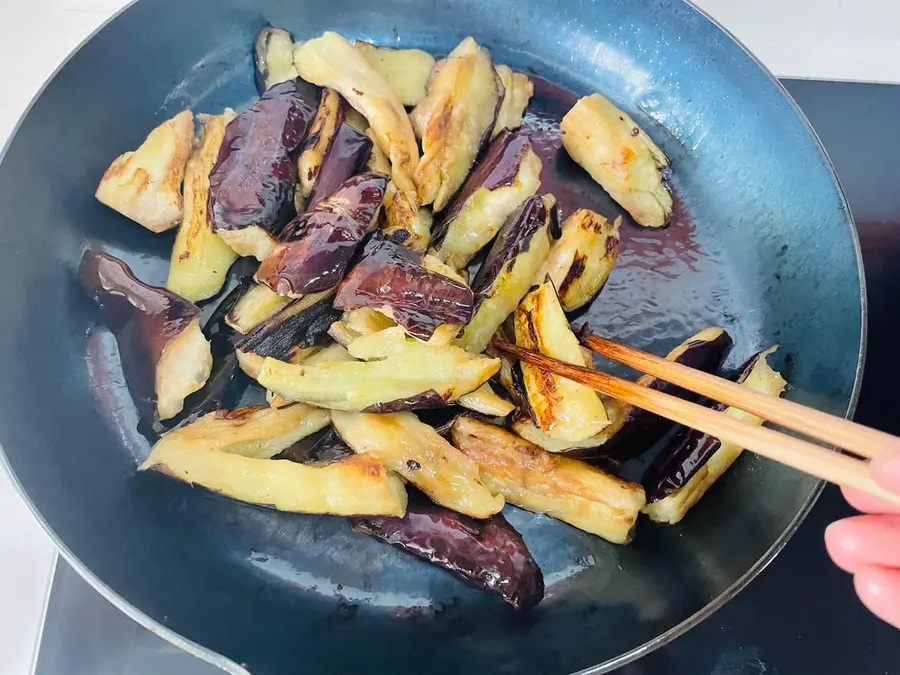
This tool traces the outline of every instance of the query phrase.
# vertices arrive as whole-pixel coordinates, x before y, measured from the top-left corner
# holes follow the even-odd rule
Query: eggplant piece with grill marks
[[[279,294],[294,297],[332,289],[341,281],[352,258],[365,235],[374,228],[381,206],[387,181],[385,176],[368,172],[349,178],[329,197],[321,201],[291,222],[285,230],[276,246],[264,260],[257,271],[255,278]]]
[[[293,197],[297,181],[296,150],[304,139],[314,112],[298,80],[291,80],[274,86],[229,124],[215,164],[209,176],[209,198],[208,209],[213,228],[239,255],[253,256],[262,261],[274,247],[276,237],[294,213]]]
[[[490,242],[513,212],[527,199],[535,194],[540,186],[541,160],[534,152],[527,136],[503,131],[489,146],[478,165],[445,210],[440,214],[433,229],[432,248],[436,257],[458,268],[467,265],[475,254]]]
[[[478,464],[482,481],[488,488],[503,495],[509,503],[536,512],[546,514],[617,544],[627,544],[632,540],[638,516],[646,501],[643,486],[616,477],[585,463],[546,452],[502,428],[466,417],[458,417],[451,428],[454,446]]]
[[[149,421],[167,420],[181,412],[186,397],[202,388],[212,369],[211,346],[200,328],[200,309],[167,289],[149,286],[137,280],[124,262],[108,254],[89,249],[84,255],[78,271],[81,283],[100,308],[105,321],[116,337],[127,382],[142,415]]]
[[[410,497],[406,515],[401,518],[371,517],[351,520],[351,525],[355,531],[367,534],[449,571],[470,585],[498,594],[508,603],[519,610],[527,610],[539,603],[544,595],[543,577],[540,569],[528,550],[521,536],[499,512],[485,520],[476,520],[429,502],[413,493]]]
[[[262,95],[276,84],[297,78],[298,74],[293,62],[294,37],[289,31],[265,25],[259,32],[254,41],[254,55],[255,77],[258,93]]]
[[[456,343],[471,352],[480,353],[486,348],[496,331],[516,308],[531,286],[535,275],[547,257],[552,239],[558,238],[559,232],[558,207],[552,194],[539,197],[530,197],[507,219],[472,284],[476,300],[475,314]]]
[[[386,240],[373,238],[365,246],[360,260],[339,286],[334,304],[336,308],[350,310],[368,307],[382,310],[414,336],[424,340],[429,339],[440,324],[467,324],[472,316],[474,297],[470,288],[444,275],[425,268],[422,264],[423,255]]]
[[[670,524],[677,524],[716,481],[724,474],[743,452],[743,448],[731,443],[723,443],[713,436],[685,427],[661,452],[645,472],[642,481],[647,492],[648,503],[643,511],[654,521]],[[783,392],[786,383],[782,376],[767,363],[767,358],[777,349],[776,345],[758,353],[742,366],[737,382],[749,389],[777,397]],[[717,403],[711,407],[732,417],[757,425],[764,423],[761,418],[736,408]]]

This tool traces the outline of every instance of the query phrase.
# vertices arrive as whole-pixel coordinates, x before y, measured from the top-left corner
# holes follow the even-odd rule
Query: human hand
[[[854,575],[854,583],[857,594],[865,606],[878,617],[900,629],[900,508],[858,491],[844,488],[843,493],[850,505],[863,513],[831,524],[825,531],[826,547],[833,561],[842,569]],[[887,448],[870,462],[870,470],[875,480],[883,487],[900,494],[900,442]]]

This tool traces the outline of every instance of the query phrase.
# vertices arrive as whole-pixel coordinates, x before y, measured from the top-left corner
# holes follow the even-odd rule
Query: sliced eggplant
[[[418,198],[414,193],[399,191],[391,181],[388,185],[384,200],[385,223],[382,228],[383,233],[393,241],[415,251],[423,252],[427,249],[431,239],[431,231],[433,216],[430,209],[418,206]]]
[[[442,406],[476,389],[486,382],[499,368],[498,360],[472,355],[454,346],[434,346],[406,336],[401,327],[394,327],[356,340],[349,345],[349,354],[365,362],[339,362],[318,364],[313,366],[288,364],[271,358],[264,360],[258,382],[288,400],[300,401],[336,410],[375,412],[389,412]]]
[[[336,342],[345,347],[349,346],[353,341],[363,336],[379,332],[397,325],[393,320],[377,310],[368,307],[344,312],[340,320],[332,324],[329,330],[329,334]]]
[[[366,127],[365,133],[373,142],[373,146],[367,164],[368,170],[388,176],[390,176],[392,171],[390,161],[378,144],[375,134],[371,127]],[[393,190],[396,191],[396,187],[392,182],[388,185],[393,186]],[[417,203],[417,196],[414,201]],[[413,196],[416,193],[412,192]]]
[[[387,181],[386,177],[372,173],[363,173],[348,179],[336,191],[296,218],[288,225],[276,246],[261,264],[255,275],[257,281],[266,285],[280,295],[295,297],[332,289],[339,283],[364,236],[376,225],[376,218],[380,210]]]
[[[343,441],[337,433],[333,426],[329,426],[296,442],[275,456],[274,459],[283,459],[310,466],[325,466],[345,459],[356,454]]]
[[[215,165],[209,177],[209,214],[214,230],[240,255],[253,256],[262,261],[274,246],[274,239],[294,214],[293,196],[297,179],[296,157],[295,152],[305,137],[314,113],[295,79],[274,86],[229,124]]]
[[[325,89],[303,151],[298,159],[298,175],[299,181],[296,200],[299,214],[302,210],[299,205],[310,208],[339,188],[347,179],[361,171],[367,164],[373,143],[369,137],[345,123],[346,112],[352,110],[335,90]]]
[[[661,227],[667,223],[672,213],[673,199],[666,185],[661,170],[669,166],[667,157],[645,132],[625,113],[600,94],[594,94],[580,99],[561,121],[562,143],[571,158],[583,167],[604,190],[629,213],[637,224],[649,227]]]
[[[102,252],[88,250],[81,261],[79,275],[82,284],[100,308],[105,321],[116,336],[127,382],[142,415],[149,420],[163,420],[171,418],[181,412],[185,398],[203,386],[211,372],[212,358],[210,344],[200,328],[200,308],[164,288],[152,287],[138,281],[124,262]]]
[[[434,212],[440,212],[463,184],[481,149],[490,136],[503,98],[503,85],[493,66],[489,52],[469,36],[453,50],[447,58],[436,65],[428,84],[428,94],[410,114],[413,126],[422,140],[423,154],[414,176],[421,205],[433,204]]]
[[[601,458],[622,461],[636,457],[647,451],[671,429],[672,423],[663,418],[615,399],[605,399],[606,407],[610,423],[601,433],[578,443],[571,443],[552,438],[537,428],[527,416],[519,415],[513,419],[512,428],[519,435],[549,451],[590,459]],[[688,339],[668,353],[666,359],[711,373],[716,373],[732,343],[731,337],[720,328],[708,328]],[[697,398],[694,394],[648,375],[637,378],[637,384],[650,387],[669,394],[693,401]]]
[[[543,577],[540,569],[528,550],[521,536],[499,512],[485,520],[475,520],[420,498],[411,498],[404,518],[387,518],[383,517],[354,519],[351,524],[355,531],[367,534],[449,571],[470,585],[498,594],[508,603],[519,610],[526,610],[540,603],[544,593]]]
[[[368,120],[380,148],[391,159],[392,177],[397,186],[404,191],[414,192],[413,174],[419,162],[418,146],[410,121],[402,104],[389,84],[369,63],[361,51],[355,48],[342,36],[333,32],[325,32],[321,37],[307,41],[294,51],[295,64],[302,78],[317,85],[337,90],[345,100]]]
[[[227,324],[240,334],[247,334],[264,321],[273,316],[293,302],[291,298],[279,295],[266,286],[251,282],[225,318]]]
[[[716,438],[693,429],[684,428],[662,451],[646,471],[642,479],[648,496],[648,504],[643,510],[652,520],[669,524],[677,524],[716,481],[724,474],[743,452],[743,447],[730,443],[723,443]],[[767,357],[776,350],[776,345],[758,353],[741,368],[738,382],[749,389],[776,397],[780,396],[786,385],[784,378],[767,363]],[[712,407],[730,416],[755,425],[762,425],[763,419],[739,409],[716,403]]]
[[[186,452],[198,449],[210,450],[260,459],[270,459],[296,442],[330,425],[330,415],[328,411],[303,404],[295,404],[289,407],[276,409],[265,406],[251,406],[230,411],[221,410],[210,413],[189,424],[165,434],[153,449],[178,447]]]
[[[291,33],[285,30],[266,25],[259,32],[254,41],[254,54],[255,78],[258,92],[261,96],[274,85],[297,78],[298,74],[293,62],[294,39]]]
[[[341,438],[357,453],[370,456],[418,487],[436,503],[474,518],[487,518],[503,509],[504,499],[495,495],[481,483],[477,465],[443,438],[431,427],[423,423],[412,413],[376,414],[333,412],[333,424]]]
[[[645,504],[645,493],[641,485],[623,480],[582,462],[548,453],[498,426],[459,416],[453,424],[452,437],[454,445],[478,464],[482,481],[488,488],[503,495],[509,503],[531,511],[546,514],[617,544],[627,544],[632,540],[638,515]]]
[[[202,447],[186,447],[176,444],[166,444],[160,441],[140,468],[141,472],[151,469],[192,485],[199,485],[227,497],[249,503],[272,507],[280,511],[348,516],[369,515],[401,516],[405,513],[407,497],[403,481],[375,460],[364,456],[354,456],[320,467],[304,465],[287,460],[261,459],[232,454]]]
[[[429,340],[438,326],[442,324],[465,325],[472,317],[474,297],[470,288],[442,274],[427,269],[421,264],[423,255],[387,240],[372,237],[365,246],[360,260],[339,286],[334,304],[335,308],[350,310],[368,307],[382,310],[412,335],[423,340]]]
[[[561,225],[562,237],[551,246],[549,255],[535,281],[539,283],[549,276],[556,287],[563,309],[568,312],[579,308],[590,302],[603,287],[616,262],[620,238],[619,228],[622,218],[618,218],[611,224],[598,214],[587,209],[579,209],[567,218]]]
[[[491,144],[475,170],[439,218],[433,234],[432,247],[437,257],[458,268],[464,267],[478,251],[489,243],[510,216],[528,198],[535,195],[540,185],[541,160],[533,151],[528,137],[503,131]]]
[[[194,134],[193,114],[188,109],[157,126],[136,150],[127,152],[115,159],[103,175],[95,194],[97,200],[153,232],[160,232],[176,227],[183,217],[183,201],[181,189],[188,160],[191,154]]]
[[[200,130],[197,146],[188,162],[184,180],[184,213],[172,252],[166,288],[192,302],[207,299],[217,294],[225,282],[228,270],[238,256],[212,229],[208,216],[209,175],[216,161],[224,136],[226,127],[237,115],[232,109],[226,109],[223,115],[198,115]]]
[[[310,349],[328,342],[328,330],[332,323],[340,318],[341,312],[332,307],[332,293],[326,292],[306,296],[295,301],[269,319],[259,325],[236,344],[238,358],[242,368],[250,377],[257,378],[264,359],[270,357],[281,361],[297,363],[309,354]]]
[[[307,348],[304,354],[295,356],[289,361],[293,363],[303,363],[309,366],[313,366],[318,364],[344,361],[351,362],[355,360],[343,346],[334,342],[326,346]],[[271,391],[266,390],[266,401],[271,407],[281,408],[295,404]],[[258,375],[258,368],[256,374]]]
[[[425,97],[428,78],[435,64],[435,58],[425,51],[414,49],[399,49],[375,46],[369,42],[357,41],[353,44],[363,55],[371,67],[381,75],[394,91],[403,106],[415,106]]]
[[[456,343],[473,353],[483,352],[497,330],[514,310],[528,291],[538,270],[543,264],[549,252],[551,240],[558,237],[558,209],[555,198],[551,194],[540,197],[530,197],[507,219],[472,284],[476,300],[475,315]]]
[[[510,401],[497,394],[490,385],[490,383],[486,383],[474,391],[459,397],[457,403],[464,408],[492,417],[505,417],[511,413],[516,409],[516,405]]]
[[[497,65],[496,70],[504,89],[504,95],[492,133],[492,138],[497,136],[504,130],[513,130],[519,128],[522,124],[524,113],[529,101],[533,94],[534,88],[530,78],[521,73],[515,72],[505,65]]]
[[[552,438],[566,442],[578,442],[595,436],[610,424],[602,400],[593,389],[526,363],[520,363],[524,392],[523,404],[531,420],[539,429]],[[552,281],[548,279],[528,293],[519,305],[514,314],[515,341],[517,345],[568,363],[583,366],[584,358],[577,338],[570,328]]]

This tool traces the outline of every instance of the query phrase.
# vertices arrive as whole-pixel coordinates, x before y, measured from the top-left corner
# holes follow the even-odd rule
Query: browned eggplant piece
[[[296,151],[306,134],[314,112],[303,94],[297,80],[291,80],[274,86],[229,124],[214,167],[209,177],[209,215],[215,231],[240,255],[253,256],[262,261],[274,246],[274,239],[294,214],[293,196],[297,180]]]
[[[165,288],[147,286],[138,280],[124,262],[108,254],[89,249],[80,263],[79,274],[81,283],[100,308],[105,321],[116,337],[127,382],[142,415],[149,420],[164,420],[175,416],[182,410],[185,398],[202,387],[210,374],[212,366],[211,347],[200,327],[200,309]]]
[[[667,223],[672,213],[673,199],[665,183],[661,170],[669,165],[667,157],[646,133],[625,113],[600,94],[594,94],[580,99],[563,118],[560,125],[563,145],[572,159],[582,166],[603,189],[630,214],[637,224],[649,227],[661,227]]]
[[[115,159],[106,171],[94,195],[99,201],[153,232],[161,232],[177,226],[183,215],[183,201],[181,189],[187,163],[191,153],[194,133],[193,115],[188,109],[157,126],[136,150],[127,152]]]
[[[529,289],[538,270],[546,259],[552,239],[559,238],[559,216],[555,198],[551,194],[527,199],[506,221],[472,284],[476,300],[475,315],[456,343],[473,353],[481,353],[489,343],[497,329],[516,308]]]
[[[186,427],[165,436],[154,447],[149,457],[140,467],[141,471],[152,469],[183,482],[201,486],[230,498],[249,503],[269,506],[281,511],[351,516],[370,515],[402,516],[405,512],[407,497],[403,481],[371,457],[354,456],[322,466],[309,466],[286,460],[268,459],[258,456],[252,449],[258,446],[268,451],[283,444],[295,431],[287,431],[284,424],[260,425],[258,418],[253,425],[256,440],[225,446],[248,451],[235,454],[209,445],[208,440],[220,440],[224,435],[220,432],[197,434],[198,438],[188,441],[172,436],[189,432],[192,427]],[[224,427],[226,440],[232,427],[239,434],[246,415],[254,417],[278,415],[279,421],[294,414],[293,408],[278,410],[259,408],[217,413],[223,417],[209,421],[210,428],[217,420]],[[227,419],[236,414],[240,415],[236,420]]]
[[[328,426],[313,434],[299,440],[276,455],[273,459],[283,459],[310,466],[325,466],[354,455],[353,451],[340,437],[333,426]]]
[[[447,57],[436,65],[429,79],[427,95],[410,114],[413,126],[422,140],[423,154],[414,176],[420,203],[424,205],[432,204],[435,212],[441,211],[463,184],[483,146],[490,137],[503,99],[503,85],[493,65],[489,52],[468,36]]]
[[[363,238],[376,224],[376,218],[380,210],[387,181],[385,176],[368,172],[349,178],[331,195],[293,220],[285,230],[277,245],[263,261],[256,273],[256,280],[266,285],[280,295],[295,297],[334,288],[341,281],[352,258]]]
[[[274,85],[297,78],[298,74],[293,62],[294,39],[291,33],[285,30],[266,25],[259,32],[254,41],[254,53],[255,79],[258,92],[261,96]]]
[[[615,399],[605,399],[610,424],[600,434],[579,443],[568,443],[551,438],[536,429],[527,416],[518,416],[513,420],[512,427],[517,434],[549,451],[588,459],[601,458],[623,461],[636,457],[647,451],[672,428],[672,423],[663,418]],[[668,353],[667,359],[710,373],[716,373],[732,343],[731,337],[720,328],[708,328],[689,338]],[[637,379],[636,383],[691,401],[697,400],[697,396],[670,383],[645,375]]]
[[[672,524],[678,523],[716,481],[724,474],[743,452],[743,448],[731,443],[723,443],[716,438],[693,429],[684,428],[661,452],[645,472],[642,481],[647,492],[648,503],[644,511],[654,521]],[[783,392],[786,383],[782,376],[767,363],[767,357],[776,350],[776,345],[758,353],[740,368],[737,382],[752,390],[777,397]],[[757,425],[762,425],[763,419],[739,409],[716,403],[711,407],[732,417]]]
[[[551,247],[547,260],[535,279],[535,283],[540,283],[549,275],[557,289],[560,301],[564,310],[570,312],[589,303],[603,287],[616,262],[620,238],[619,228],[621,217],[610,224],[605,218],[587,209],[578,209],[561,224],[562,235]]]
[[[644,487],[606,473],[600,469],[582,462],[546,452],[502,428],[466,417],[458,417],[452,426],[452,438],[455,446],[478,464],[482,481],[491,489],[503,495],[509,503],[532,511],[549,515],[614,543],[627,544],[632,540],[637,518],[645,503]]]
[[[371,139],[345,122],[347,111],[352,110],[335,90],[325,89],[317,113],[298,161],[298,177],[299,181],[297,193],[298,213],[302,211],[299,204],[309,208],[338,189],[347,179],[361,171],[367,164],[373,144]]]
[[[476,168],[439,218],[433,232],[432,247],[438,258],[457,268],[467,265],[474,255],[491,241],[512,213],[528,198],[535,195],[540,185],[541,159],[534,153],[528,136],[503,131],[490,145]]]
[[[213,231],[208,215],[209,175],[217,158],[227,126],[237,115],[233,110],[227,108],[222,115],[197,115],[201,128],[197,141],[197,145],[188,162],[184,180],[184,214],[173,247],[166,287],[193,303],[214,296],[222,289],[229,269],[238,256],[224,240]]]
[[[354,340],[348,347],[350,355],[363,361],[319,363],[314,365],[285,363],[271,358],[264,359],[258,379],[259,383],[287,400],[304,402],[336,410],[375,412],[389,412],[442,406],[478,388],[494,375],[499,367],[497,360],[474,355],[454,346],[424,343],[406,335],[402,327],[397,326]]]
[[[523,405],[532,422],[551,438],[565,442],[577,442],[597,436],[609,423],[605,408],[598,394],[591,388],[525,363],[519,364],[524,388]],[[520,303],[514,314],[515,339],[517,345],[574,365],[584,366],[584,358],[578,340],[572,331],[559,301],[552,280],[548,279],[530,291]]]
[[[353,46],[362,53],[372,68],[378,72],[394,91],[403,106],[415,106],[425,97],[428,78],[435,64],[435,58],[425,51],[414,49],[400,49],[376,46],[368,42],[356,41]]]
[[[472,316],[474,297],[471,288],[442,274],[426,269],[422,264],[423,255],[389,241],[373,237],[364,247],[361,259],[339,286],[334,304],[336,308],[349,310],[370,307],[385,311],[412,335],[424,340],[429,339],[440,324],[467,324]]]
[[[521,126],[525,110],[534,90],[533,84],[528,76],[512,71],[507,65],[497,65],[496,70],[504,88],[504,94],[502,102],[492,133],[492,138],[495,137],[505,129],[512,130]]]
[[[541,570],[529,552],[521,536],[499,512],[485,520],[475,520],[411,494],[406,515],[401,518],[369,517],[350,521],[354,530],[374,537],[447,570],[471,585],[498,594],[508,603],[519,610],[526,610],[538,604],[543,598],[544,586]]]
[[[437,503],[475,518],[486,518],[502,510],[505,500],[485,487],[480,480],[478,466],[429,426],[423,423],[411,412],[384,414],[357,413],[332,411],[332,422],[339,435],[356,453],[370,456],[415,485]]]
[[[409,119],[403,106],[393,89],[369,63],[363,54],[338,33],[326,32],[321,37],[310,40],[295,49],[294,60],[300,76],[307,81],[320,86],[335,89],[352,106],[368,120],[380,149],[389,157],[392,168],[392,177],[397,186],[404,191],[415,192],[413,173],[419,163],[418,145]]]
[[[342,313],[332,307],[332,293],[321,293],[306,296],[295,301],[269,319],[262,323],[236,343],[236,348],[241,366],[250,377],[257,378],[263,360],[268,357],[287,362],[293,362],[297,360],[312,347],[328,343],[328,330],[332,323],[340,319]]]
[[[384,206],[385,222],[382,227],[384,234],[393,241],[415,251],[423,252],[427,250],[431,237],[431,230],[433,219],[433,215],[430,209],[418,206],[418,197],[413,193],[398,190],[392,181],[390,182],[385,193]]]

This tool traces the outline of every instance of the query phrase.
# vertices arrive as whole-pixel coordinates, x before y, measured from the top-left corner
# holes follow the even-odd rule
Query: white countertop
[[[895,33],[900,10],[895,0],[757,0],[701,0],[697,3],[733,32],[779,76],[900,82],[900,44]],[[3,92],[3,104],[0,108],[0,145],[5,140],[34,94],[68,53],[113,13],[126,4],[128,0],[0,0],[0,88]],[[17,496],[7,476],[0,473],[0,652],[3,656],[5,675],[29,675],[39,629],[55,556],[54,548]]]

